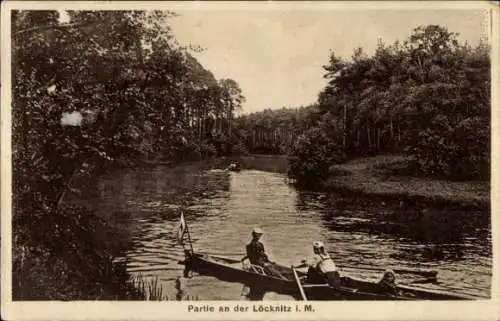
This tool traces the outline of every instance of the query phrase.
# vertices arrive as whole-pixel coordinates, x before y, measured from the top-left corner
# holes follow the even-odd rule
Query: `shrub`
[[[140,298],[133,288],[126,283],[129,278],[124,264],[113,263],[114,259],[126,244],[126,239],[105,221],[95,216],[93,212],[79,206],[65,207],[55,213],[32,212],[29,220],[37,225],[37,229],[31,233],[24,233],[28,229],[24,226],[30,223],[26,220],[16,220],[13,224],[14,235],[13,248],[13,300],[83,300]],[[48,239],[45,235],[52,235]]]
[[[240,141],[234,145],[233,146],[231,151],[233,156],[234,155],[236,156],[243,155],[247,155],[249,152],[247,148],[243,142]]]
[[[289,177],[296,180],[298,184],[306,186],[312,186],[318,180],[323,180],[328,176],[329,168],[332,163],[338,163],[344,160],[345,156],[341,147],[324,134],[320,128],[314,128],[307,131],[298,138],[292,149],[289,159],[290,164],[289,173]]]

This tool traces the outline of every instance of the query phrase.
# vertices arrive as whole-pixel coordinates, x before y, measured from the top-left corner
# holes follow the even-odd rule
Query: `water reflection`
[[[342,197],[333,195],[329,200],[317,194],[300,193],[297,202],[297,208],[301,210],[308,209],[322,212],[322,217],[330,230],[342,231],[352,233],[365,233],[372,236],[382,236],[396,240],[401,244],[419,244],[428,245],[428,247],[418,247],[412,250],[417,253],[424,249],[421,256],[430,259],[442,259],[448,256],[454,259],[463,259],[464,253],[474,247],[471,240],[477,245],[474,249],[480,256],[491,256],[491,250],[489,236],[490,230],[488,213],[465,211],[448,211],[432,209],[405,208],[382,206],[361,207],[357,204],[342,202]],[[405,250],[404,256],[408,254],[408,250]],[[335,201],[331,201],[332,197]]]
[[[468,286],[463,274],[469,275],[476,285],[482,280],[485,294],[489,292],[489,276],[491,272],[491,235],[489,213],[468,211],[449,211],[432,209],[404,208],[382,204],[367,206],[334,194],[328,198],[317,193],[299,193],[296,206],[300,210],[314,210],[320,212],[323,223],[331,232],[329,242],[345,249],[334,254],[352,264],[359,263],[377,266],[412,265],[439,268],[443,286],[457,289],[457,281],[462,282],[467,291],[478,293],[477,288],[473,290]]]
[[[375,266],[431,267],[439,271],[440,287],[476,296],[488,296],[491,279],[491,237],[489,231],[489,216],[483,213],[430,211],[425,212],[409,208],[404,209],[366,202],[361,199],[329,196],[319,193],[303,193],[286,184],[283,175],[246,169],[238,173],[214,170],[172,169],[158,167],[145,169],[119,171],[102,178],[92,192],[91,202],[98,205],[98,211],[112,223],[121,226],[131,240],[123,254],[128,270],[133,273],[140,273],[146,277],[158,277],[171,292],[170,297],[180,295],[174,280],[183,275],[184,267],[178,263],[184,256],[183,249],[176,241],[174,232],[181,208],[189,225],[194,249],[228,254],[240,259],[249,238],[251,229],[257,225],[265,231],[263,241],[272,259],[286,265],[294,264],[310,254],[312,241],[322,240],[326,243],[329,251],[341,267],[360,264]],[[185,292],[202,300],[228,300],[255,299],[263,294],[245,290],[244,284],[222,281],[210,276],[197,275],[186,280]],[[274,294],[265,293],[264,300],[284,299]]]

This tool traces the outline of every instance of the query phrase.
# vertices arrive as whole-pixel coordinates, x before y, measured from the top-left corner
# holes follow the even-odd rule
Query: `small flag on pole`
[[[184,235],[186,231],[186,224],[183,213],[181,213],[181,216],[179,225],[177,233],[177,238],[180,244],[183,244]]]

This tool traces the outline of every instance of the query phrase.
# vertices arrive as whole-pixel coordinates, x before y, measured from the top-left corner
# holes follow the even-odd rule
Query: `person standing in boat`
[[[303,264],[296,266],[296,268],[309,267],[308,272],[308,281],[311,283],[321,283],[326,281],[329,285],[334,286],[340,286],[340,275],[336,266],[332,259],[326,251],[323,243],[319,241],[313,242],[313,249],[314,255],[307,260],[303,260]]]
[[[246,246],[246,256],[241,259],[243,263],[247,258],[253,266],[254,265],[262,267],[265,273],[269,275],[277,276],[283,278],[283,277],[279,270],[275,265],[275,263],[271,261],[265,251],[264,245],[260,240],[263,234],[262,230],[259,228],[254,228],[251,234],[253,239]]]

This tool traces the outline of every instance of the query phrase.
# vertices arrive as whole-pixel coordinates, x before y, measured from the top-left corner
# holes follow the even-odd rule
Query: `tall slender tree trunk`
[[[253,152],[256,142],[256,133],[255,129],[252,129],[252,147],[251,145],[252,152]]]
[[[380,132],[381,132],[380,128],[377,128],[376,131],[377,145],[377,149],[379,152],[381,148],[380,147]]]
[[[214,118],[214,123],[212,128],[212,130],[213,128],[212,133],[216,133],[217,129],[217,122],[218,118],[218,114],[216,111]]]
[[[196,134],[195,131],[195,122],[193,109],[194,108],[190,107],[188,109],[188,117],[189,125],[190,129],[191,139],[194,139]]]
[[[401,132],[399,118],[397,124],[397,128],[398,138],[397,136],[398,146],[401,140]]]
[[[390,139],[391,143],[393,142],[394,138],[394,132],[393,119],[391,115],[390,120]]]
[[[371,147],[371,139],[370,126],[371,125],[367,124],[367,132],[368,146],[369,150]]]
[[[201,141],[202,124],[202,111],[203,110],[199,109],[198,114],[198,140]]]
[[[231,100],[229,104],[228,121],[228,132],[229,138],[231,137],[232,133],[232,113],[233,105]]]
[[[200,142],[203,138],[204,124],[204,105],[201,110],[200,121]]]
[[[208,106],[206,105],[204,105],[203,110],[203,114],[202,131],[202,139],[204,138],[207,132],[207,128],[208,112]]]
[[[345,150],[347,143],[347,107],[348,106],[344,105],[343,116],[343,146]]]

